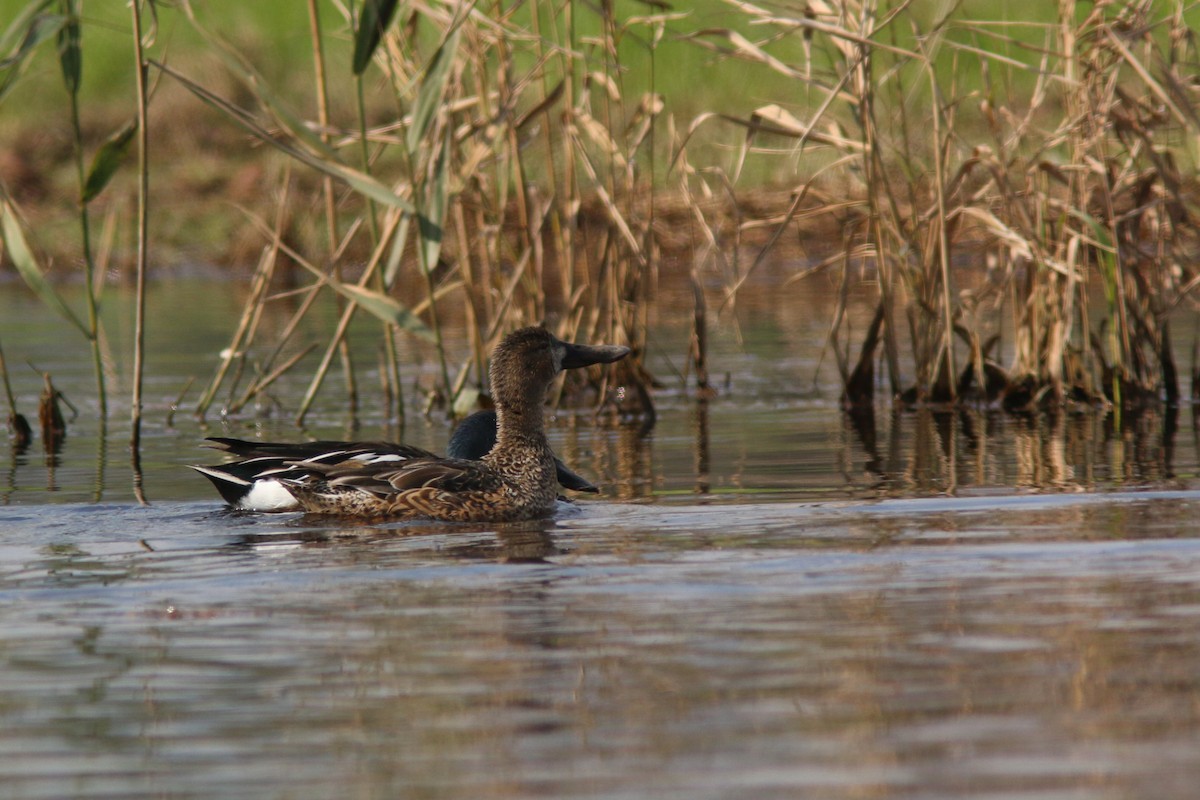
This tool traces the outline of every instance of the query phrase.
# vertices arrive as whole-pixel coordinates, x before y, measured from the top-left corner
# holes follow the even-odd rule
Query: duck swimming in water
[[[580,345],[561,341],[541,327],[529,327],[505,336],[493,353],[489,374],[496,410],[495,445],[478,460],[466,457],[486,443],[486,419],[478,420],[461,436],[457,454],[443,459],[416,447],[384,443],[315,442],[300,444],[255,443],[232,439],[213,439],[219,447],[242,458],[226,465],[192,467],[208,477],[232,506],[262,510],[293,510],[375,519],[428,518],[451,521],[507,521],[542,517],[552,512],[561,475],[566,486],[586,490],[592,486],[557,462],[546,440],[543,424],[543,396],[556,375],[562,370],[618,361],[630,352],[626,346]]]
[[[226,502],[235,509],[251,511],[293,511],[301,508],[294,496],[278,482],[285,478],[303,478],[306,469],[290,466],[296,462],[331,459],[438,459],[438,455],[415,446],[385,442],[316,441],[303,443],[262,442],[211,436],[212,447],[237,457],[238,461],[221,465],[192,467],[210,479]],[[474,412],[456,427],[448,445],[447,456],[452,459],[480,460],[494,447],[497,440],[497,414],[491,409]],[[599,488],[566,466],[561,460],[555,458],[556,478],[559,485],[573,491],[597,493]]]

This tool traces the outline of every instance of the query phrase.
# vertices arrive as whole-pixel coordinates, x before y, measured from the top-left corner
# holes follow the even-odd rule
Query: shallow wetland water
[[[604,496],[564,506],[553,520],[516,526],[338,525],[297,515],[241,515],[223,511],[207,483],[183,466],[209,457],[196,447],[204,435],[348,437],[334,390],[303,433],[281,414],[202,426],[183,411],[166,425],[167,408],[190,375],[206,381],[238,305],[220,285],[157,286],[143,470],[147,507],[134,501],[126,445],[128,412],[118,404],[102,442],[93,419],[87,350],[12,285],[0,292],[0,333],[10,364],[34,360],[82,411],[59,454],[0,452],[0,795],[9,798],[462,797],[699,798],[1193,798],[1200,781],[1200,468],[1193,408],[1127,420],[1122,427],[1086,415],[1039,421],[973,411],[958,415],[876,413],[874,433],[842,418],[830,364],[812,388],[824,326],[819,313],[758,309],[740,347],[727,332],[716,336],[712,365],[722,393],[704,406],[672,387],[660,392],[656,427],[596,425],[587,414],[560,413],[550,433],[563,460],[605,487]],[[664,325],[650,366],[669,381],[682,327]],[[447,423],[409,419],[405,439],[442,450]],[[32,414],[41,379],[13,369],[24,412]],[[125,353],[129,331],[111,323],[112,352]],[[116,392],[125,393],[123,356],[115,357]],[[364,421],[362,439],[388,435]]]

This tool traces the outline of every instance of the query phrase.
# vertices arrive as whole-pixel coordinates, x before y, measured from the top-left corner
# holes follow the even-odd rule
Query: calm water
[[[351,431],[332,391],[301,433],[278,408],[226,422],[167,413],[189,376],[207,381],[239,303],[223,285],[177,284],[156,289],[143,471],[148,507],[135,502],[121,399],[102,438],[93,419],[87,351],[12,286],[0,286],[0,335],[24,412],[32,414],[40,382],[23,361],[48,369],[81,413],[60,453],[0,451],[0,796],[7,798],[468,797],[695,798],[1193,798],[1200,778],[1200,463],[1192,408],[1114,423],[1086,416],[1031,421],[976,412],[947,416],[877,413],[873,432],[842,419],[828,361],[814,384],[824,320],[767,297],[744,315],[740,347],[729,324],[717,333],[713,367],[723,391],[703,407],[671,385],[661,392],[655,429],[594,424],[587,414],[561,413],[551,436],[567,463],[606,486],[606,496],[563,507],[554,520],[519,526],[337,525],[295,515],[239,515],[223,512],[206,482],[182,466],[207,457],[195,445],[206,435],[381,437],[390,430],[365,401],[361,428]],[[129,333],[121,324],[123,298],[114,296],[109,327],[113,379],[123,396]],[[664,323],[651,366],[671,383],[681,328]],[[403,438],[440,450],[448,424],[410,418]],[[279,385],[283,408],[293,408],[300,381]],[[372,330],[365,324],[355,335],[370,363]]]

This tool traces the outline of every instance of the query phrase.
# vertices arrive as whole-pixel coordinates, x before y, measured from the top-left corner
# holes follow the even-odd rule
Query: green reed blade
[[[83,203],[89,203],[102,192],[127,156],[137,130],[137,120],[131,120],[107,139],[95,155],[85,181],[81,198]]]
[[[300,262],[301,266],[311,271],[337,292],[384,322],[395,325],[404,330],[428,341],[433,341],[433,333],[411,310],[389,295],[356,285],[343,283],[305,262]]]
[[[399,221],[392,243],[387,262],[384,266],[383,277],[383,284],[385,288],[389,288],[393,285],[402,263],[402,259],[407,243],[408,233],[412,216],[407,214]]]
[[[77,94],[81,83],[82,70],[81,31],[76,0],[63,0],[62,5],[65,16],[63,23],[58,32],[58,41],[59,59],[65,85],[71,94]]]
[[[442,42],[429,63],[412,114],[412,119],[406,134],[406,143],[410,152],[414,154],[427,135],[442,103],[447,81],[458,45],[460,29],[455,28]]]
[[[443,224],[447,208],[451,135],[448,132],[443,141],[443,147],[436,163],[434,172],[427,187],[427,197],[422,213],[418,218],[422,249],[421,267],[427,274],[434,269],[439,259],[444,233]]]
[[[8,94],[27,65],[29,57],[41,43],[57,35],[67,21],[63,15],[43,13],[45,9],[53,4],[54,0],[43,0],[31,4],[9,25],[0,41],[0,53],[4,54],[0,59],[0,102]]]
[[[352,284],[340,284],[334,288],[342,294],[382,321],[392,324],[427,341],[433,341],[433,333],[412,311],[395,299],[385,294]]]
[[[54,4],[58,0],[41,0],[41,2],[29,3],[13,20],[0,37],[0,52],[14,51],[13,55],[0,59],[0,67],[6,66],[16,56],[18,51],[31,49],[50,36],[54,36],[63,20],[61,15],[43,13],[46,8]],[[50,19],[55,21],[54,27],[43,30],[38,29],[40,25],[46,24]]]
[[[309,166],[342,181],[360,193],[384,204],[409,212],[413,211],[412,205],[391,189],[368,175],[345,165],[334,157],[324,158],[307,151],[273,135],[259,124],[250,113],[226,101],[171,67],[151,59],[147,62],[169,75],[203,101],[222,112],[248,132],[265,143]]]
[[[4,202],[0,207],[0,214],[2,218],[3,238],[12,261],[24,281],[37,295],[45,305],[53,309],[74,326],[86,337],[91,338],[88,329],[65,303],[45,276],[24,236],[15,210],[10,202]]]
[[[383,34],[389,26],[399,4],[398,0],[365,0],[358,21],[358,27],[355,33],[355,44],[352,63],[352,68],[355,75],[360,75],[364,72],[380,42]]]

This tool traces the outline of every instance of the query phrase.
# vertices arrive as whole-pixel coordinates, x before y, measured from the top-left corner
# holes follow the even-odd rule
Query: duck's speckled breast
[[[522,516],[509,517],[512,519],[530,518],[547,514],[553,509],[557,496],[557,479],[553,453],[547,444],[533,444],[518,448],[497,447],[482,460],[503,476],[504,480],[495,511],[506,509],[520,509],[525,512]]]

